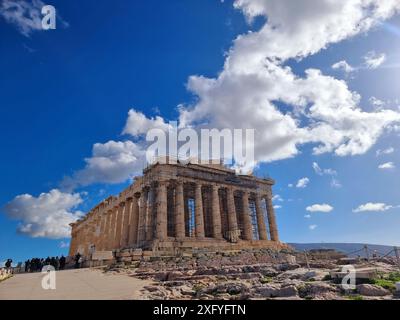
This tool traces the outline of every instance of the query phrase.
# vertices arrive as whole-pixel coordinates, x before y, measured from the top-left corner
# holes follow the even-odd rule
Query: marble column
[[[130,222],[131,216],[132,198],[128,198],[125,203],[125,208],[123,217],[122,228],[121,243],[121,247],[127,247],[129,244],[129,228],[131,221]]]
[[[212,212],[213,232],[213,237],[217,239],[223,239],[222,232],[220,206],[219,192],[219,188],[218,185],[212,185]]]
[[[117,217],[118,207],[114,207],[111,212],[111,220],[109,238],[109,246],[110,250],[116,249],[115,246],[115,239],[116,221]]]
[[[227,207],[228,215],[229,231],[237,231],[238,229],[237,219],[235,206],[234,197],[234,191],[232,187],[228,187],[227,190]]]
[[[243,218],[244,230],[243,239],[246,240],[252,240],[253,238],[252,231],[252,227],[250,215],[249,196],[249,192],[244,190],[243,195]]]
[[[154,236],[154,208],[156,200],[155,197],[155,192],[154,187],[151,187],[147,194],[146,211],[146,240],[149,241],[153,240]]]
[[[264,217],[264,213],[261,206],[261,199],[259,194],[256,194],[255,204],[256,206],[257,224],[258,224],[259,238],[261,240],[267,240],[267,234],[265,221]]]
[[[147,219],[146,217],[147,209],[147,199],[148,193],[146,189],[144,189],[141,194],[139,201],[139,226],[137,242],[139,245],[140,243],[146,240]]]
[[[185,238],[185,222],[184,201],[184,189],[183,182],[178,181],[176,188],[176,204],[175,213],[176,217],[175,222],[175,229],[176,237],[177,239],[181,239]]]
[[[157,195],[157,202],[156,225],[156,238],[160,240],[165,240],[167,237],[167,184],[164,182],[159,182],[158,190]]]
[[[132,200],[130,219],[129,242],[129,246],[133,247],[137,245],[138,232],[139,214],[139,210],[138,201],[139,201],[138,197],[134,196]]]
[[[107,221],[108,223],[108,217],[107,212],[104,211],[102,214],[102,222],[103,224],[101,232],[100,250],[104,251],[105,249],[106,251],[106,244],[108,228]]]
[[[98,215],[99,223],[99,231],[98,238],[96,246],[96,250],[98,251],[102,251],[103,249],[103,237],[105,225],[104,217],[99,211]]]
[[[107,216],[107,227],[105,241],[105,249],[109,251],[110,250],[112,250],[111,240],[112,236],[112,229],[113,211],[111,210],[107,210],[106,214]]]
[[[125,204],[126,203],[122,202],[118,204],[117,215],[115,230],[116,229],[115,233],[114,246],[115,249],[120,249],[121,247],[121,239],[122,227],[123,217],[125,208]]]
[[[203,203],[202,194],[202,185],[200,184],[196,184],[195,191],[195,229],[196,237],[199,238],[205,238],[204,221]]]
[[[95,228],[95,238],[94,242],[95,246],[95,250],[98,251],[100,250],[101,242],[101,225],[102,221],[101,216],[100,216],[98,211],[97,210],[95,221],[96,221]]]
[[[269,195],[268,194],[265,198],[267,211],[269,227],[271,240],[274,241],[279,241],[278,229],[277,226],[274,208],[273,206],[272,197]]]

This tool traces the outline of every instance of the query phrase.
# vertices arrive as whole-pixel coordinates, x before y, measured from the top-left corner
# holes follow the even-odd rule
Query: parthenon
[[[112,196],[103,201],[94,208],[83,218],[72,224],[72,238],[70,248],[70,255],[80,254],[86,256],[98,251],[114,251],[130,248],[139,248],[147,250],[165,250],[203,248],[237,249],[250,248],[280,248],[284,246],[279,240],[278,232],[272,199],[272,187],[275,181],[269,178],[262,179],[252,175],[240,175],[220,163],[203,165],[195,163],[178,163],[154,163],[143,170],[143,176],[135,178],[134,183],[116,197]]]

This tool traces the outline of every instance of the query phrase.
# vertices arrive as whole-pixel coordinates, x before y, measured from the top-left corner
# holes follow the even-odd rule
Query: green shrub
[[[396,290],[396,286],[395,283],[390,280],[386,279],[373,279],[372,283],[385,289],[392,291],[392,292]]]
[[[389,278],[387,279],[395,283],[398,282],[400,282],[400,272],[392,272],[392,274],[391,272],[387,278]]]
[[[262,284],[271,283],[273,280],[273,278],[269,277],[264,277],[260,279],[260,281]]]

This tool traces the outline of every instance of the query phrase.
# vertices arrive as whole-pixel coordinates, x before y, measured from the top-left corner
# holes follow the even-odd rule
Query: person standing
[[[62,255],[59,260],[60,270],[64,270],[66,262],[66,258]]]
[[[12,259],[7,259],[7,260],[5,264],[5,268],[7,269],[11,269],[12,263]]]
[[[80,253],[77,253],[75,257],[75,267],[76,269],[80,268],[81,258],[81,257]]]

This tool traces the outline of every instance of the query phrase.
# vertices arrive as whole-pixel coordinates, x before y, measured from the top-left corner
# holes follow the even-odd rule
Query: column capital
[[[160,187],[164,187],[168,186],[169,182],[167,181],[158,181],[158,186]]]

